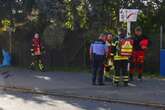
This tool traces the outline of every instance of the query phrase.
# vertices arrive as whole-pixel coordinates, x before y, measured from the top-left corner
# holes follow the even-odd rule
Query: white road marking
[[[128,83],[128,85],[132,87],[136,87],[136,85],[131,83]]]

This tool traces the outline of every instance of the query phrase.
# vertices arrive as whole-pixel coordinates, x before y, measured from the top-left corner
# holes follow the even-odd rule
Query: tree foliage
[[[42,15],[44,15],[47,21],[53,21],[58,23],[60,21],[64,27],[65,28],[72,30],[81,29],[95,29],[98,31],[111,31],[121,26],[124,26],[124,24],[120,23],[118,19],[119,19],[119,9],[124,8],[133,8],[140,9],[142,13],[140,14],[138,18],[138,22],[133,24],[140,25],[142,25],[149,30],[155,29],[155,31],[157,31],[156,29],[162,24],[165,17],[164,13],[165,9],[165,1],[163,0],[1,0],[0,3],[0,10],[1,14],[0,18],[3,19],[4,17],[8,17],[16,19],[20,18],[21,15],[17,14],[13,16],[12,13],[13,9],[17,10],[22,9],[24,13],[23,12],[23,17],[20,19],[25,19],[34,8],[36,9],[37,8]],[[5,10],[6,13],[1,13]],[[15,1],[17,1],[22,1],[19,3]]]
[[[78,53],[77,50],[84,45],[84,41],[88,45],[90,40],[98,36],[99,33],[105,32],[109,32],[116,33],[117,28],[123,27],[127,24],[119,22],[119,9],[123,8],[134,9],[140,9],[141,13],[139,14],[137,22],[133,23],[132,27],[139,25],[143,27],[144,31],[148,33],[158,33],[161,24],[165,26],[165,0],[0,0],[0,20],[7,19],[12,21],[18,25],[23,24],[21,28],[16,29],[14,40],[15,44],[14,49],[20,51],[20,46],[26,55],[23,56],[26,56],[28,50],[26,50],[30,44],[31,38],[33,36],[33,32],[38,32],[42,34],[43,41],[48,45],[50,50],[53,48],[63,49],[59,47],[63,47],[67,51],[64,55],[69,54],[73,57],[73,53]],[[153,45],[154,50],[151,52],[149,52],[150,57],[148,57],[151,63],[159,62],[157,53],[159,53],[159,40],[155,37],[151,36],[155,42]],[[0,34],[4,34],[4,39],[0,39],[2,43],[7,42],[7,33],[0,33]],[[55,55],[54,50],[49,53]],[[153,65],[153,69],[156,67]],[[7,48],[8,43],[6,43]],[[16,55],[19,56],[17,52]],[[52,61],[52,59],[49,60]]]

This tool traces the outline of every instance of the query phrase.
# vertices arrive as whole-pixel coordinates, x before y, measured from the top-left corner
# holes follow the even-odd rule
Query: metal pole
[[[163,26],[161,24],[160,29],[160,49],[164,48],[163,47]]]
[[[127,37],[129,38],[131,34],[131,22],[127,21]]]
[[[11,55],[12,52],[12,28],[9,28],[8,33],[9,31],[9,51]]]
[[[83,52],[84,50],[83,57],[83,66],[86,67],[86,40],[84,36],[83,43]]]
[[[131,33],[131,22],[129,21],[127,21],[127,38],[129,38]],[[127,66],[127,71],[130,71],[130,61]]]

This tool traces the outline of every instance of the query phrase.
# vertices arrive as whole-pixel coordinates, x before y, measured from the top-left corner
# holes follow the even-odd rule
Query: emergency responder
[[[31,67],[31,69],[35,69],[35,67],[39,68],[39,70],[44,71],[44,65],[42,59],[42,54],[44,53],[44,49],[41,42],[40,37],[38,33],[36,33],[33,38],[32,41],[32,49],[31,50],[33,58],[31,65],[30,69]]]
[[[106,38],[105,34],[101,34],[98,40],[96,40],[91,44],[90,49],[90,56],[92,63],[93,74],[92,75],[92,85],[96,85],[96,80],[98,77],[98,85],[104,85],[103,81],[103,77],[104,63],[106,55],[107,55],[108,49],[105,43]],[[98,71],[98,76],[97,74]]]
[[[138,79],[141,80],[142,80],[142,76],[144,65],[145,50],[148,48],[149,43],[149,39],[145,36],[144,36],[142,32],[142,28],[139,26],[135,28],[134,33],[134,37],[132,38],[134,41],[134,46],[133,44],[134,51],[133,49],[133,54],[130,60],[131,64],[130,65],[130,80],[133,80],[133,75],[137,69],[138,75]]]
[[[113,60],[112,45],[113,36],[112,33],[107,33],[106,44],[108,48],[108,52],[104,66],[104,77],[105,81],[112,81],[112,75],[114,71],[113,72],[114,69]]]
[[[125,29],[119,29],[118,35],[119,34],[114,40],[113,43],[112,47],[113,46],[114,59],[115,73],[113,79],[113,84],[117,86],[119,86],[120,80],[121,78],[124,83],[124,86],[128,86],[128,64],[129,56],[129,52],[131,52],[130,49],[132,46],[131,46],[132,44],[131,39],[130,41],[127,37],[127,33]],[[130,48],[128,50],[130,51],[127,52],[123,52],[128,49],[126,49],[126,48]],[[124,53],[121,53],[122,52]]]

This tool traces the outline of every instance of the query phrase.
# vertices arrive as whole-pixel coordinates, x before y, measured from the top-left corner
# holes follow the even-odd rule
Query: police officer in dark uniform
[[[98,85],[104,85],[103,81],[104,65],[105,58],[107,53],[108,53],[108,49],[105,43],[106,37],[104,34],[101,34],[98,40],[95,41],[91,44],[90,49],[90,55],[92,62],[93,73],[92,76],[92,84],[95,85],[96,85],[96,80],[98,77]],[[98,76],[97,74],[98,71]]]

